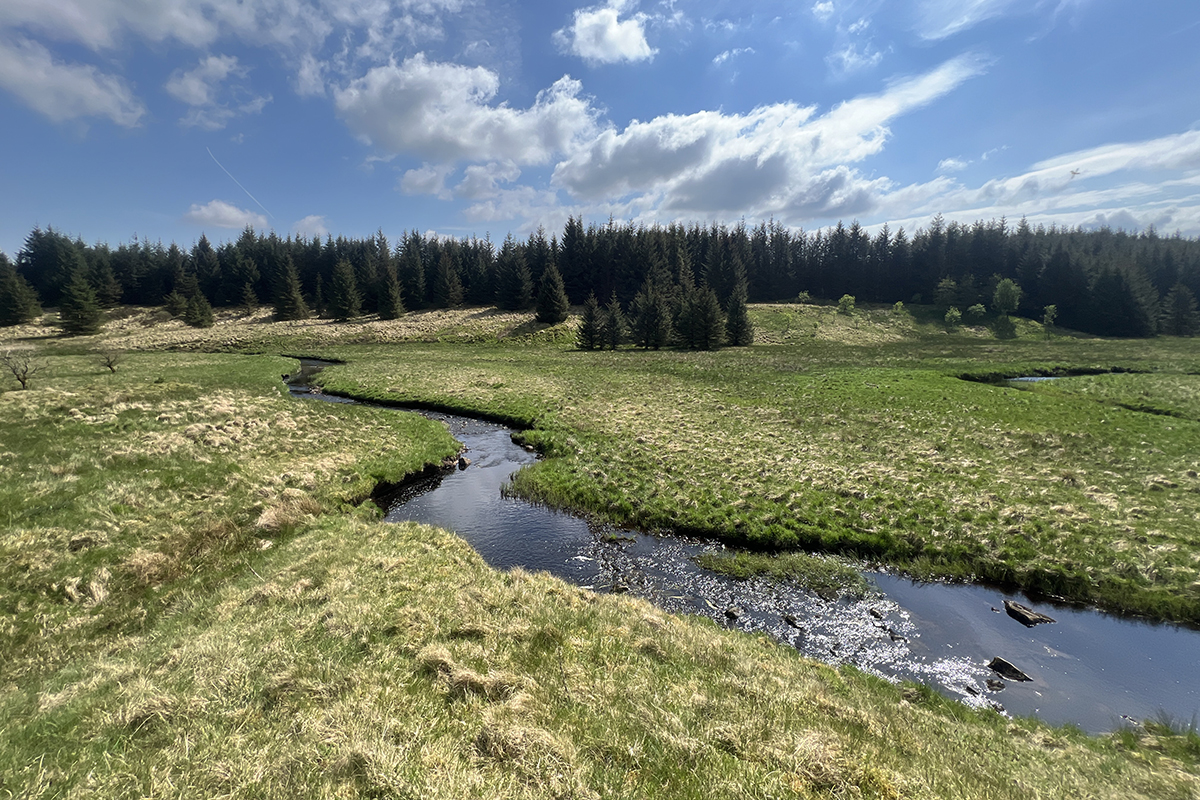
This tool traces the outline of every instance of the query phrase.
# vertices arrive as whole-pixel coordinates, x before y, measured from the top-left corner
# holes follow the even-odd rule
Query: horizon
[[[364,238],[381,229],[393,240],[406,230],[461,239],[560,231],[568,217],[649,225],[775,222],[809,232],[856,220],[872,233],[885,224],[914,233],[937,216],[966,225],[1004,218],[1048,226],[1200,237],[1200,54],[1185,37],[1200,24],[1200,8],[1181,0],[1159,4],[1152,16],[1130,0],[981,0],[968,4],[939,0],[818,0],[798,6],[772,0],[748,8],[720,0],[613,0],[564,6],[542,2],[513,7],[490,0],[263,0],[175,0],[136,10],[124,2],[0,0],[0,145],[0,250],[15,259],[31,229],[49,227],[90,244],[148,239],[191,246],[204,233],[215,243],[236,239],[246,226],[280,235]]]

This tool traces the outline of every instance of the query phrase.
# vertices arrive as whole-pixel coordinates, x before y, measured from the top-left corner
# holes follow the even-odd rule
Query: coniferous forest
[[[931,304],[952,313],[993,308],[997,287],[1007,279],[1018,286],[1015,314],[1044,320],[1048,305],[1058,326],[1103,336],[1195,335],[1200,329],[1196,297],[1200,292],[1200,241],[1176,235],[1034,226],[1002,220],[965,225],[936,218],[912,234],[886,227],[871,235],[856,222],[812,232],[794,231],[774,222],[737,226],[593,224],[570,218],[559,237],[540,229],[525,239],[508,236],[499,246],[487,239],[426,237],[414,231],[391,243],[381,231],[369,239],[281,237],[245,229],[237,240],[214,245],[204,235],[188,249],[142,239],[118,245],[88,244],[50,228],[32,230],[13,263],[0,252],[0,325],[18,324],[35,317],[43,307],[58,308],[68,333],[87,333],[100,323],[97,310],[122,304],[167,306],[171,313],[196,326],[211,325],[213,307],[273,305],[278,319],[295,319],[317,314],[342,321],[369,313],[392,319],[410,310],[491,304],[507,310],[536,309],[541,322],[565,319],[566,302],[596,311],[596,333],[582,338],[600,348],[615,343],[612,321],[618,318],[637,345],[655,348],[673,343],[696,348],[710,347],[715,335],[732,344],[745,343],[744,303],[793,301],[800,296],[832,301],[851,294],[858,302]],[[679,326],[680,309],[687,309],[689,324]]]

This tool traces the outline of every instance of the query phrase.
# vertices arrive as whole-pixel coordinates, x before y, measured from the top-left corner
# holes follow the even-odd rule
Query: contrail
[[[273,214],[247,190],[216,158],[208,147],[205,149],[214,161],[234,182],[237,185],[273,220],[274,218]]]

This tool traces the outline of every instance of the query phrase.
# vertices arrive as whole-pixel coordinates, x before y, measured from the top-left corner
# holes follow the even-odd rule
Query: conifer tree
[[[251,282],[248,281],[243,284],[241,295],[240,306],[243,314],[248,316],[254,313],[258,308],[259,304],[259,300]]]
[[[594,293],[591,293],[585,302],[577,337],[577,346],[582,350],[593,350],[601,347],[601,327],[603,314]]]
[[[394,269],[388,267],[385,272],[382,290],[378,303],[378,313],[380,318],[386,320],[397,319],[405,314],[406,310],[403,300],[403,291]]]
[[[631,333],[634,343],[645,349],[659,349],[669,342],[671,331],[671,317],[667,299],[657,283],[649,275],[632,302]]]
[[[413,309],[419,309],[424,306],[427,287],[422,254],[424,240],[420,233],[414,230],[404,236],[402,241],[397,247],[398,278],[401,282],[404,297],[408,299],[408,306]]]
[[[537,321],[546,324],[557,324],[566,320],[569,313],[569,301],[565,291],[561,275],[554,262],[549,262],[543,269],[541,285],[537,301]]]
[[[731,346],[748,346],[754,343],[754,329],[748,313],[747,304],[747,288],[744,281],[735,285],[727,305],[726,316],[725,334],[727,343]]]
[[[1195,336],[1200,329],[1200,314],[1196,297],[1184,283],[1176,283],[1163,300],[1160,327],[1161,332],[1166,335],[1186,337]]]
[[[682,344],[690,349],[697,350],[709,350],[718,349],[723,342],[725,331],[725,320],[715,293],[709,286],[702,285],[684,294],[677,320],[677,330]]]
[[[120,304],[123,294],[123,290],[115,275],[108,257],[99,259],[91,271],[90,281],[95,289],[99,304],[104,308],[113,308]]]
[[[214,317],[212,307],[205,294],[198,292],[186,300],[186,307],[183,313],[183,319],[189,325],[196,328],[211,328],[214,324]]]
[[[25,278],[19,274],[4,254],[0,252],[0,326],[11,326],[27,323],[41,315],[42,311],[35,291]]]
[[[296,320],[307,319],[311,313],[303,297],[297,271],[293,260],[290,254],[286,254],[282,260],[282,272],[278,279],[274,303],[276,320]]]
[[[165,310],[173,317],[178,318],[183,316],[187,308],[188,302],[188,298],[186,297],[177,290],[172,290],[164,299]]]
[[[60,300],[60,323],[68,336],[96,334],[101,329],[102,312],[95,291],[85,277],[83,269],[76,269]]]
[[[601,346],[614,350],[624,342],[628,327],[626,319],[619,302],[616,291],[614,289],[609,303],[604,309],[601,319]]]
[[[343,258],[337,262],[332,277],[328,302],[328,309],[331,316],[338,321],[345,321],[361,315],[362,299],[357,286],[353,268],[349,261]]]
[[[464,300],[464,287],[449,252],[442,252],[438,262],[433,289],[435,301],[440,308],[455,308],[462,305]]]
[[[522,250],[510,234],[503,243],[496,263],[497,279],[496,302],[499,307],[505,310],[515,311],[527,309],[532,303],[533,298],[531,277]]]

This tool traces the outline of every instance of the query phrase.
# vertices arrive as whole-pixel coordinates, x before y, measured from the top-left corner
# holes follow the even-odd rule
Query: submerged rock
[[[457,462],[457,466],[459,470],[464,470],[471,465],[471,460],[464,456],[460,456]]]
[[[1033,680],[1028,675],[1010,662],[1000,657],[995,657],[989,662],[988,667],[1002,676],[1010,680],[1021,682],[1028,682]]]
[[[791,613],[785,613],[782,617],[783,621],[790,626],[797,629],[801,628],[800,622],[797,616]]]
[[[1020,622],[1027,627],[1033,627],[1039,624],[1056,622],[1053,618],[1035,611],[1022,604],[1006,599],[1004,602],[1004,608],[1008,615]]]

